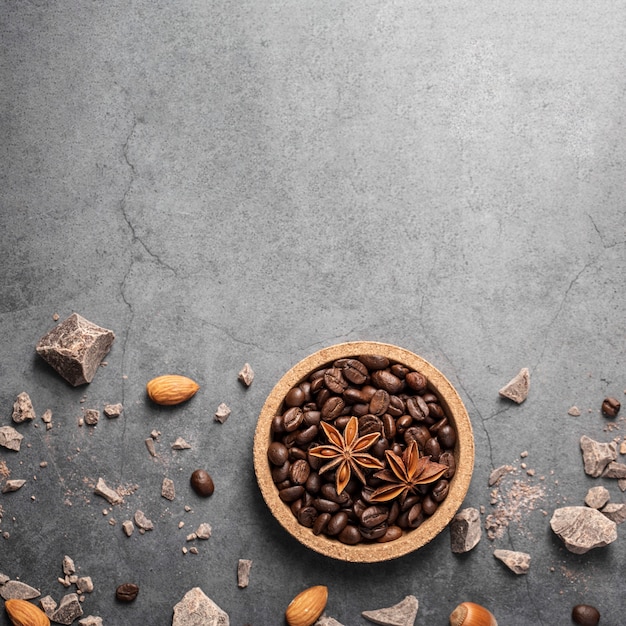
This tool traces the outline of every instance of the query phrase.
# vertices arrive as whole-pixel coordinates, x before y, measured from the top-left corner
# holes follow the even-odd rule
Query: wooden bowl
[[[254,466],[257,479],[263,497],[273,515],[288,533],[310,549],[329,557],[348,562],[377,562],[389,560],[405,555],[425,545],[446,528],[462,504],[470,484],[474,462],[474,441],[470,419],[461,398],[446,377],[431,364],[410,351],[393,345],[376,342],[360,341],[338,344],[321,350],[307,357],[292,367],[278,382],[267,398],[260,413],[254,437]],[[271,467],[266,453],[272,440],[271,426],[274,416],[281,413],[284,397],[291,388],[305,380],[312,372],[341,358],[361,356],[362,355],[380,355],[420,372],[427,377],[429,389],[439,397],[440,403],[457,434],[455,449],[456,472],[451,481],[448,495],[435,512],[415,529],[406,532],[398,539],[384,543],[362,543],[355,545],[347,545],[321,534],[316,536],[310,528],[300,525],[287,504],[280,499],[271,475]]]

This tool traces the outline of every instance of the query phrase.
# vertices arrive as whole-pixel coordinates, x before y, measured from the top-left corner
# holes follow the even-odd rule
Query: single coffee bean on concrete
[[[621,406],[620,402],[616,398],[612,397],[606,397],[603,402],[601,408],[603,414],[609,417],[616,417],[620,410]]]
[[[598,626],[600,619],[600,613],[595,607],[585,604],[580,604],[573,607],[572,612],[572,621],[581,626]]]
[[[198,469],[191,474],[190,483],[197,495],[204,497],[210,497],[214,492],[214,483],[212,478],[206,470]]]
[[[134,601],[137,597],[139,592],[139,588],[137,584],[131,583],[123,583],[116,588],[116,600],[123,602],[130,602]]]

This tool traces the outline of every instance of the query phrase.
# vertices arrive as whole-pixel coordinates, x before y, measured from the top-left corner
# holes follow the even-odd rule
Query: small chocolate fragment
[[[133,520],[126,520],[122,523],[122,527],[123,531],[127,537],[131,536],[134,530],[134,525],[132,521]]]
[[[29,600],[40,596],[40,591],[20,581],[14,580],[9,580],[0,587],[0,595],[4,600],[11,599]]]
[[[491,471],[488,481],[488,485],[492,486],[500,481],[503,476],[510,472],[514,471],[514,467],[510,465],[503,465]]]
[[[416,597],[412,595],[408,595],[399,603],[390,607],[376,610],[364,611],[361,614],[364,618],[376,624],[384,626],[413,626],[416,618],[419,603]]]
[[[29,396],[26,392],[21,392],[17,397],[13,407],[12,420],[16,423],[21,423],[27,420],[33,420],[36,416],[32,402]]]
[[[455,515],[450,523],[450,535],[452,552],[457,553],[464,553],[469,551],[475,547],[480,540],[482,533],[482,528],[479,511],[476,508],[468,507]]]
[[[573,607],[571,616],[573,621],[581,626],[598,626],[600,619],[600,613],[595,607],[585,604],[580,604]]]
[[[626,504],[622,503],[609,503],[600,510],[602,514],[614,522],[618,525],[626,521]]]
[[[145,516],[142,510],[136,510],[134,517],[134,522],[136,526],[142,530],[146,531],[153,530],[154,526],[153,522]]]
[[[178,437],[175,441],[171,446],[172,449],[177,450],[191,449],[191,445],[185,441],[182,437]]]
[[[41,418],[43,422],[44,422],[46,426],[46,430],[48,430],[52,429],[52,413],[51,409],[46,409],[43,414]]]
[[[173,501],[175,498],[175,486],[173,480],[169,478],[165,477],[162,482],[161,496],[168,500]]]
[[[76,582],[77,589],[81,593],[92,593],[94,589],[94,585],[92,580],[90,576],[84,576],[78,578]]]
[[[530,376],[528,368],[522,368],[516,376],[512,379],[503,387],[499,391],[500,396],[507,398],[519,404],[525,401],[528,395],[530,387]]]
[[[89,615],[79,620],[78,623],[79,626],[103,626],[103,622],[102,617]]]
[[[612,397],[606,397],[601,406],[601,410],[604,415],[611,418],[616,417],[620,410],[621,406],[620,402],[616,398]]]
[[[112,419],[120,416],[123,410],[123,406],[120,402],[115,404],[105,404],[103,410],[104,415],[108,418]]]
[[[229,615],[224,611],[208,597],[204,593],[198,586],[188,591],[182,599],[174,607],[174,612],[172,626],[229,626]]]
[[[580,409],[576,406],[573,406],[567,411],[568,415],[572,416],[577,417],[581,415],[581,413]]]
[[[100,414],[99,410],[95,409],[87,409],[84,413],[84,420],[86,424],[93,426],[97,425],[99,421]]]
[[[153,438],[150,437],[145,440],[145,444],[151,456],[155,457],[157,456],[156,452],[155,443]]]
[[[238,374],[238,379],[244,386],[248,387],[252,384],[254,377],[254,372],[249,363],[245,363],[243,368]]]
[[[529,571],[531,558],[529,554],[522,552],[500,549],[496,549],[493,556],[503,562],[510,570],[519,575],[525,574]]]
[[[83,613],[77,593],[69,593],[62,598],[57,608],[51,616],[51,621],[66,625],[72,624],[72,622],[83,615]]]
[[[344,625],[333,618],[325,615],[322,615],[314,624],[313,626],[342,626]]]
[[[237,574],[237,584],[239,588],[246,588],[249,583],[249,577],[252,564],[252,561],[247,559],[239,559],[238,563]]]
[[[589,489],[584,501],[586,505],[592,508],[596,509],[600,509],[606,504],[607,504],[610,498],[610,494],[607,488],[603,486],[597,486]]]
[[[58,606],[56,601],[49,595],[40,598],[39,603],[41,609],[47,616],[49,618],[51,617]]]
[[[207,540],[211,537],[212,531],[210,524],[206,523],[201,523],[195,532],[195,538],[203,540]]]
[[[625,479],[626,477],[626,464],[617,462],[611,460],[601,474],[602,477],[610,478]]]
[[[610,520],[598,510],[583,506],[570,506],[561,508],[555,510],[550,521],[551,528],[564,543],[567,549],[576,554],[583,554],[594,548],[606,546],[617,539],[616,523]]]
[[[21,479],[8,479],[5,483],[1,491],[4,495],[4,493],[14,492],[20,489],[26,482],[25,480]]]
[[[89,383],[93,380],[99,365],[110,349],[115,337],[112,331],[96,325],[75,312],[41,338],[36,347],[37,353],[45,360],[66,380],[73,386]]]
[[[585,435],[580,438],[580,446],[583,454],[584,472],[593,477],[599,477],[611,461],[615,461],[617,457],[617,445],[615,442],[601,443],[594,440]]]
[[[10,450],[19,451],[21,446],[21,442],[24,437],[16,430],[10,426],[2,426],[0,429],[0,445]]]
[[[215,414],[215,421],[223,424],[228,418],[231,414],[231,410],[226,403],[220,403]]]
[[[121,503],[123,499],[116,491],[107,486],[104,480],[100,477],[99,477],[95,488],[94,493],[104,498],[112,505],[116,505]]]
[[[134,601],[137,597],[139,592],[139,588],[137,584],[133,583],[123,583],[116,588],[116,599],[119,601],[128,603]]]

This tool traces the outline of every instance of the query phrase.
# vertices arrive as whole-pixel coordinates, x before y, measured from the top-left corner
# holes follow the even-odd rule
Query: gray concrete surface
[[[626,436],[623,418],[608,422],[598,411],[605,394],[625,399],[626,152],[625,121],[626,2],[360,1],[126,2],[0,1],[0,234],[2,261],[0,276],[0,423],[8,425],[15,395],[27,390],[39,415],[36,422],[18,427],[25,438],[21,452],[0,451],[10,477],[28,480],[20,491],[1,495],[0,572],[29,583],[59,600],[62,557],[69,554],[96,586],[83,602],[85,614],[99,615],[109,624],[171,624],[172,608],[190,587],[199,586],[241,626],[279,624],[291,598],[309,584],[329,585],[327,613],[346,625],[367,624],[359,612],[394,604],[410,593],[421,601],[416,624],[445,624],[454,605],[467,599],[489,606],[502,626],[566,625],[579,601],[598,606],[604,626],[624,624],[624,530],[613,545],[579,556],[569,553],[549,529],[550,513],[562,504],[581,504],[589,487],[604,483],[615,503],[626,500],[614,481],[584,475],[578,441],[583,434],[605,441]],[[256,487],[250,454],[255,421],[265,398],[284,371],[313,350],[357,338],[394,343],[418,353],[441,369],[459,390],[471,416],[476,438],[476,468],[465,504],[494,512],[487,480],[491,469],[509,463],[518,470],[500,490],[511,519],[501,537],[480,542],[467,556],[452,555],[446,532],[420,551],[384,565],[349,565],[327,560],[292,541],[271,517]],[[107,364],[87,387],[72,389],[35,356],[38,338],[73,310],[117,333]],[[186,373],[203,387],[191,402],[176,410],[155,409],[144,398],[146,380],[166,372]],[[498,398],[498,389],[523,366],[531,369],[531,395],[520,407]],[[126,407],[121,418],[79,428],[81,410],[119,401]],[[531,572],[517,577],[493,557],[496,547],[530,552]],[[202,502],[186,486],[191,470],[205,466],[215,477],[216,494]],[[98,475],[112,485],[138,488],[113,510],[92,493]],[[120,524],[140,508],[156,523],[154,531],[125,538]],[[213,537],[198,545],[199,554],[182,554],[186,534],[204,520],[212,524]],[[114,587],[127,580],[141,584],[139,599],[128,607],[114,602]],[[249,588],[236,588],[237,559],[253,559]],[[254,384],[245,391],[236,375],[246,361],[257,371]],[[143,441],[154,428],[162,432],[156,460],[149,456]],[[163,476],[174,479],[178,497],[170,503],[159,496]],[[231,405],[233,415],[222,426],[212,419],[220,401]],[[169,444],[180,435],[193,447],[173,452]],[[55,428],[47,432],[39,417],[49,407]],[[579,418],[566,413],[573,404],[582,409]],[[526,498],[516,502],[514,479]]]

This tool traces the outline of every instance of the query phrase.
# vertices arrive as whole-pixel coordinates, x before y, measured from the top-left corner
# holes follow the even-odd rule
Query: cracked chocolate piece
[[[501,478],[509,472],[513,472],[515,468],[510,465],[503,465],[491,471],[488,481],[488,485],[491,486],[500,482]]]
[[[614,522],[618,525],[626,521],[626,504],[622,503],[609,503],[601,509],[600,508],[601,513]]]
[[[238,588],[245,588],[248,586],[251,567],[252,565],[252,561],[248,559],[239,559],[238,564],[237,572]]]
[[[50,619],[55,622],[66,625],[72,624],[72,622],[83,615],[83,613],[77,593],[69,593],[62,598],[57,608],[52,615]]]
[[[52,616],[57,607],[57,603],[49,594],[39,600],[39,604],[41,609],[47,616],[49,618]]]
[[[115,337],[113,331],[98,326],[76,313],[74,313],[41,338],[36,347],[36,352],[68,382],[73,386],[78,386],[92,381],[100,364],[110,349]]]
[[[252,383],[254,379],[254,372],[252,368],[249,363],[245,363],[242,369],[238,375],[238,379],[245,387],[249,387]]]
[[[0,587],[0,595],[4,600],[11,599],[29,600],[40,596],[40,591],[23,582],[15,580],[9,580]]]
[[[99,420],[100,414],[99,410],[95,409],[86,409],[84,413],[84,420],[87,425],[94,426],[98,424]]]
[[[153,522],[145,516],[145,515],[141,510],[137,510],[134,515],[134,522],[137,527],[144,531],[153,530],[154,526]]]
[[[314,624],[313,626],[342,626],[344,625],[333,618],[325,615],[322,615]]]
[[[585,506],[572,506],[556,509],[550,521],[550,525],[553,531],[564,543],[567,549],[576,554],[583,554],[594,548],[606,546],[617,539],[616,524],[599,511]]]
[[[224,403],[220,403],[215,414],[215,421],[223,424],[227,420],[231,413],[231,410],[228,405]]]
[[[78,621],[79,626],[103,626],[103,622],[102,617],[89,615],[83,618]]]
[[[408,595],[399,603],[390,607],[376,610],[364,611],[361,613],[364,618],[376,624],[384,626],[413,626],[416,618],[419,604],[417,598],[412,595]]]
[[[6,481],[6,482],[1,491],[4,495],[4,493],[14,492],[18,490],[23,487],[27,480],[21,479],[10,479]]]
[[[520,575],[525,574],[529,571],[531,558],[529,554],[523,552],[500,549],[496,549],[493,556],[501,561],[514,573]]]
[[[23,437],[17,430],[10,426],[2,426],[0,429],[0,445],[10,450],[19,451],[21,446],[21,442]]]
[[[516,376],[512,379],[503,387],[499,391],[500,396],[507,398],[519,404],[525,401],[528,395],[530,387],[530,374],[528,368],[522,368]]]
[[[111,505],[115,505],[119,504],[123,502],[123,498],[114,490],[106,485],[105,481],[100,477],[97,482],[94,493],[106,499]]]
[[[120,402],[115,404],[105,404],[103,410],[104,415],[111,420],[120,416],[123,410],[123,406]]]
[[[230,622],[228,614],[224,611],[207,596],[204,593],[198,586],[188,591],[182,599],[174,607],[174,612],[172,626],[229,626]]]
[[[469,551],[475,547],[480,540],[482,533],[482,528],[479,511],[476,508],[468,507],[455,515],[450,523],[450,528],[451,550],[455,553],[464,553]]]
[[[626,478],[626,464],[617,462],[616,461],[612,461],[607,464],[601,475],[601,477],[622,479]]]
[[[187,442],[181,437],[178,437],[175,441],[171,446],[172,449],[177,450],[191,449],[191,445]]]
[[[12,420],[16,423],[21,423],[27,420],[33,420],[36,416],[32,402],[29,396],[26,392],[21,392],[17,397],[13,407]]]
[[[173,501],[175,498],[175,486],[173,480],[164,476],[162,483],[161,492],[161,496],[170,501]]]
[[[610,494],[607,488],[603,486],[598,486],[589,489],[586,496],[584,501],[586,505],[592,508],[596,509],[600,509],[608,503],[610,498]]]
[[[593,477],[599,477],[610,462],[615,461],[617,457],[617,445],[615,442],[601,443],[594,440],[585,435],[580,438],[580,446],[583,454],[584,472]]]

